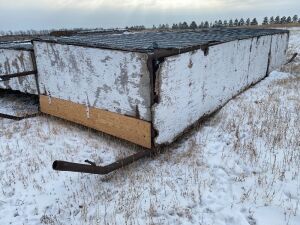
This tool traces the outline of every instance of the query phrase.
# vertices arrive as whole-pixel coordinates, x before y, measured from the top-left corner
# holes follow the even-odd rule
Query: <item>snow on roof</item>
[[[152,52],[156,49],[182,49],[206,45],[210,45],[255,37],[284,33],[290,32],[286,30],[270,29],[225,28],[220,28],[218,29],[206,29],[191,31],[178,31],[156,32],[151,31],[143,32],[126,33],[118,34],[81,34],[65,37],[51,37],[49,36],[37,39],[35,40],[41,41],[52,42],[62,44],[66,44],[100,48],[123,50],[139,52]]]

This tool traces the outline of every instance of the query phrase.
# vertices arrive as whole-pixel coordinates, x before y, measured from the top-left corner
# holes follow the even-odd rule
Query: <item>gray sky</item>
[[[260,20],[265,16],[288,15],[300,14],[300,0],[201,0],[105,0],[7,0],[0,0],[0,30],[8,31],[9,30],[17,30],[61,28],[71,28],[86,27],[90,28],[101,27],[107,28],[112,27],[123,27],[133,25],[144,25],[148,26],[157,25],[161,23],[169,23],[186,21],[189,23],[194,19],[197,23],[205,20],[212,21],[218,19],[222,19],[256,17]]]

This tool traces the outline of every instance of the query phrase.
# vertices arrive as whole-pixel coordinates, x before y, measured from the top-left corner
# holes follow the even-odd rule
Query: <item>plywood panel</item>
[[[117,51],[68,45],[40,42],[34,41],[34,47],[39,78],[39,85],[41,94],[50,96],[97,108],[130,116],[149,121],[151,120],[150,101],[150,77],[147,65],[147,55],[142,53]]]
[[[40,97],[40,108],[42,112],[77,123],[109,134],[129,141],[147,148],[151,148],[151,125],[149,122],[141,120],[126,116],[116,113],[110,112],[92,107],[88,108],[84,105],[78,104],[68,101],[46,96],[42,95]]]

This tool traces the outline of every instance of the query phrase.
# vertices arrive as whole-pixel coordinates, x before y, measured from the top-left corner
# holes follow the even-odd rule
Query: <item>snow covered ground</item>
[[[23,117],[31,115],[37,114],[39,110],[38,107],[38,97],[36,96],[31,96],[19,93],[18,94],[2,91],[4,92],[0,92],[0,114],[4,114],[19,117]]]
[[[50,168],[54,159],[82,162],[88,158],[99,164],[105,164],[139,149],[131,145],[99,133],[55,118],[43,116],[19,121],[0,119],[0,218],[1,224],[157,224],[247,225],[300,225],[300,219],[300,61],[299,56],[295,62],[282,68],[283,72],[275,71],[268,77],[231,101],[217,113],[190,134],[158,156],[152,159],[144,159],[126,168],[105,176],[92,175],[64,172],[55,172]],[[292,30],[289,54],[300,51],[300,30]]]

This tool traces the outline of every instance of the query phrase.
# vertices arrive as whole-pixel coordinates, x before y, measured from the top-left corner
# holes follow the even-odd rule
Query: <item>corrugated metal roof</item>
[[[268,29],[226,28],[219,29],[207,29],[192,31],[183,31],[153,32],[150,31],[146,32],[127,33],[119,34],[84,34],[65,37],[45,37],[37,40],[66,44],[100,48],[114,49],[130,51],[145,52],[152,52],[156,49],[183,49],[190,48],[194,46],[213,45],[211,44],[221,43],[261,36],[284,33],[288,33],[288,30]]]

